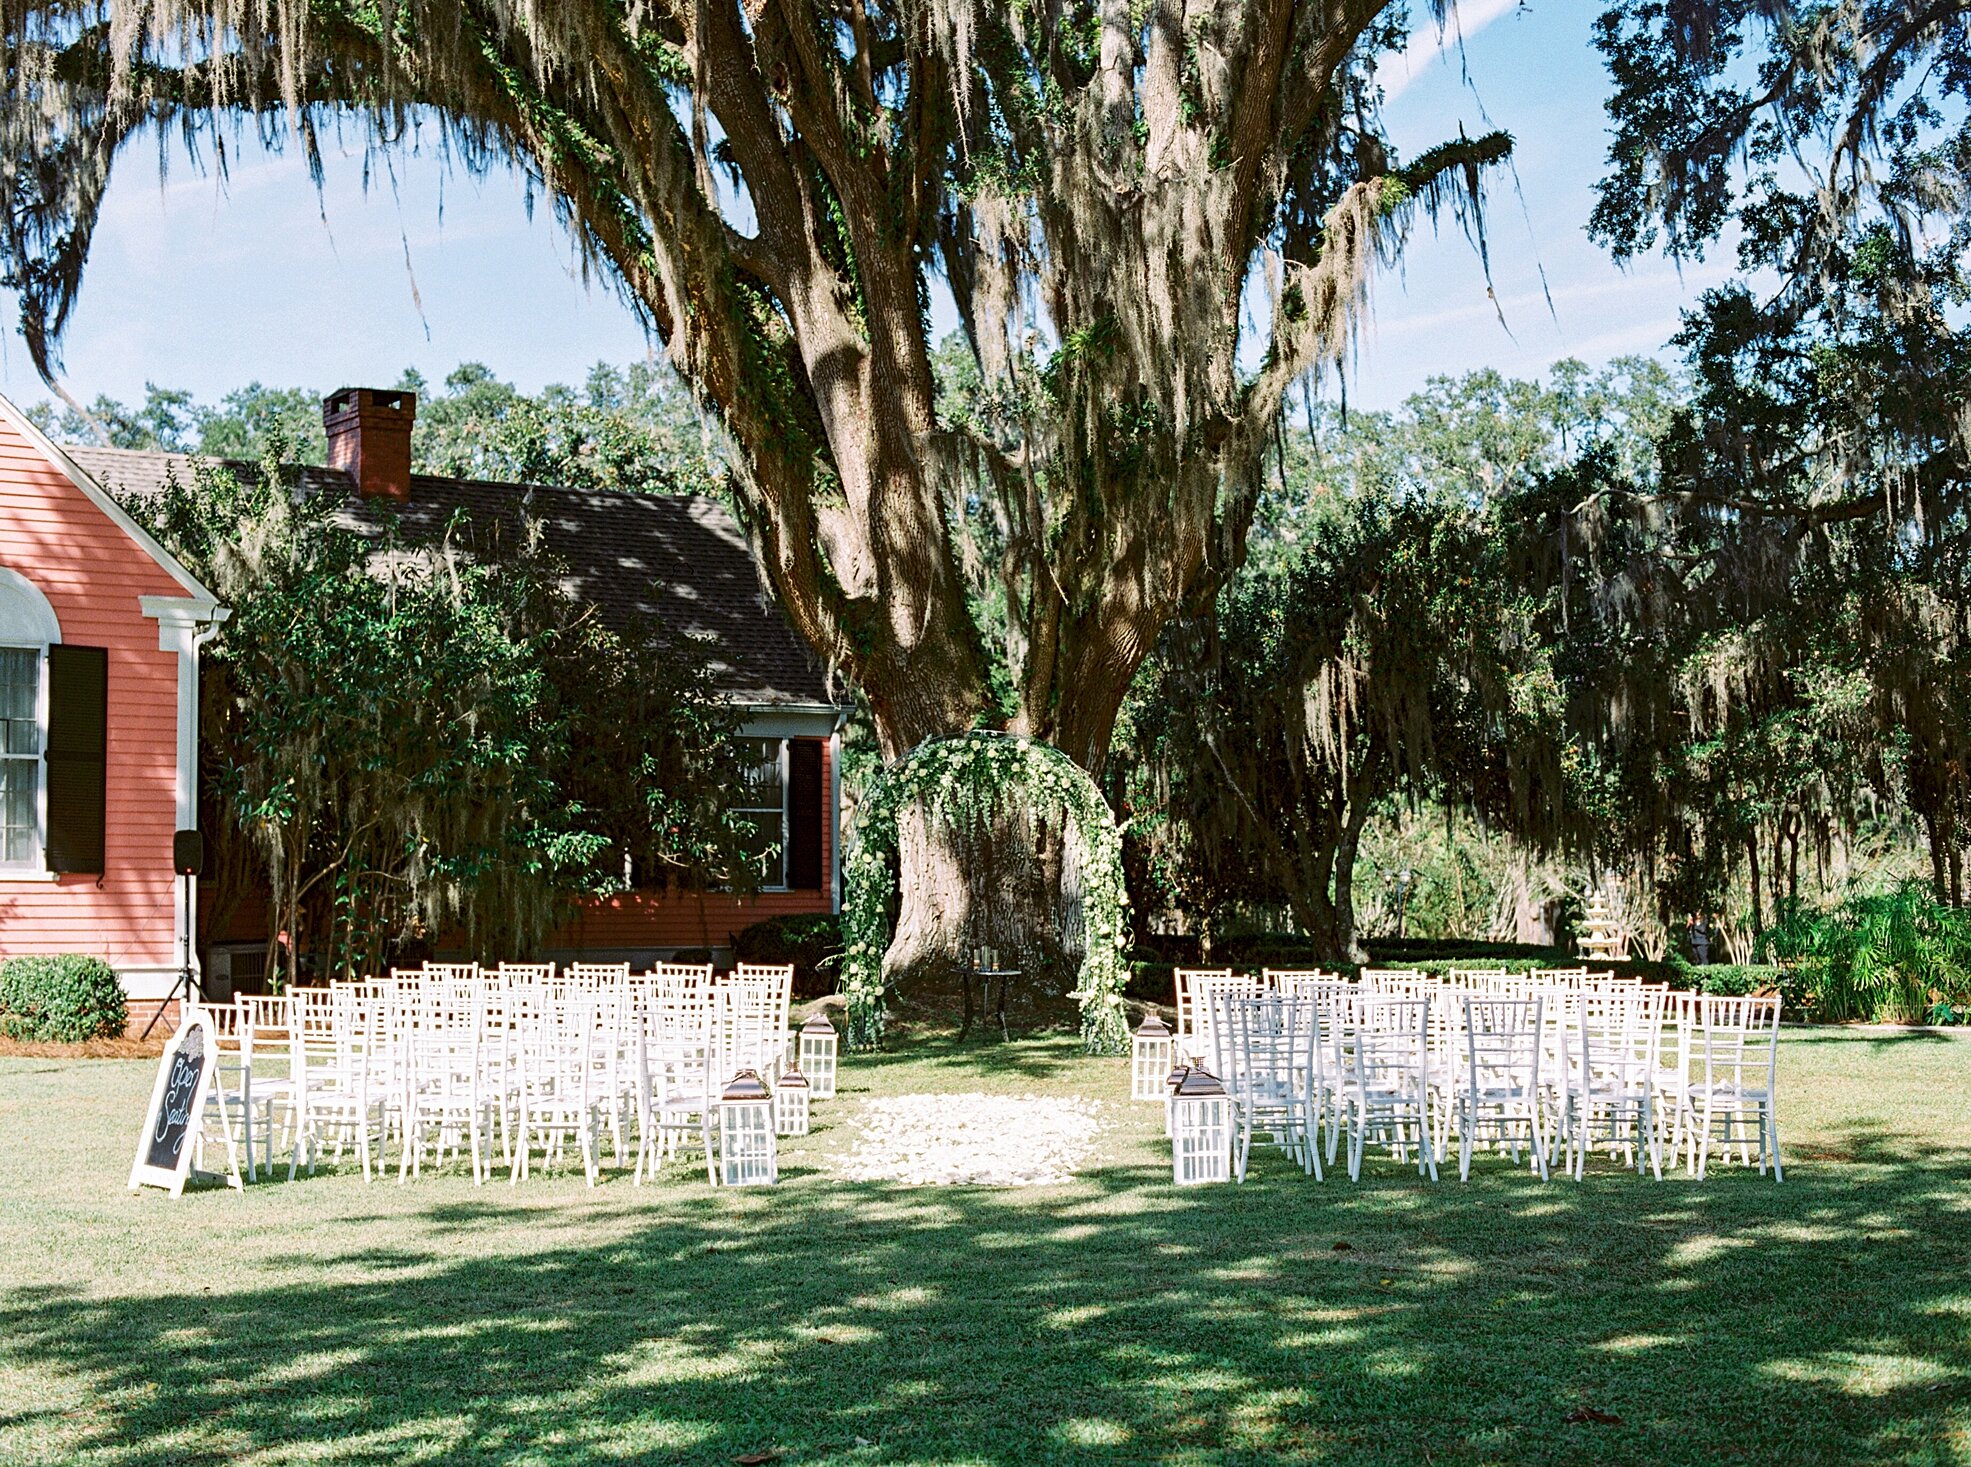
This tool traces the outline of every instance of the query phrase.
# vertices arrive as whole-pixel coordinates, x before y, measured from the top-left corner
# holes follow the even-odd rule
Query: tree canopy
[[[713,484],[717,453],[675,375],[662,362],[635,362],[624,368],[598,361],[579,387],[552,383],[537,393],[525,393],[481,363],[460,363],[436,388],[411,368],[395,384],[419,393],[411,455],[416,472],[465,478],[645,492],[703,491]],[[325,463],[327,452],[320,390],[307,387],[270,387],[256,382],[228,391],[216,402],[200,402],[188,391],[149,384],[142,404],[126,404],[101,394],[89,403],[60,407],[44,403],[29,411],[41,427],[59,440],[196,455],[206,459],[256,463],[277,446],[306,464]]]
[[[1608,543],[1614,516],[1654,549],[1615,580],[1706,642],[1691,667],[1695,732],[1712,740],[1711,776],[1729,767],[1745,792],[1737,822],[1756,872],[1760,830],[1772,835],[1771,891],[1793,891],[1803,830],[1824,832],[1864,791],[1905,796],[1925,825],[1938,897],[1963,900],[1962,854],[1971,836],[1971,743],[1966,742],[1971,442],[1963,407],[1971,371],[1962,307],[1971,296],[1971,7],[1958,0],[1870,0],[1841,6],[1624,0],[1600,20],[1597,36],[1616,86],[1608,107],[1616,129],[1592,229],[1620,259],[1657,247],[1692,258],[1732,232],[1744,279],[1708,295],[1680,335],[1698,390],[1662,449],[1659,481],[1584,485],[1579,517],[1589,539]]]
[[[381,543],[338,522],[335,502],[300,494],[277,461],[240,471],[205,464],[127,506],[234,608],[206,657],[201,686],[202,826],[213,838],[203,913],[208,930],[222,930],[239,904],[264,895],[289,982],[305,956],[317,973],[374,973],[403,945],[457,933],[473,952],[528,952],[568,912],[570,898],[640,886],[758,883],[745,855],[750,828],[727,807],[740,776],[736,710],[717,691],[704,647],[652,628],[616,633],[560,591],[554,565],[536,554],[500,565],[477,564],[450,549]]]
[[[1505,137],[1455,138],[1413,160],[1396,159],[1378,125],[1374,59],[1407,34],[1407,12],[1382,0],[1179,6],[812,3],[517,7],[425,0],[379,9],[300,0],[175,0],[145,5],[11,5],[4,37],[10,86],[0,125],[0,242],[35,362],[52,372],[115,158],[147,129],[171,129],[222,167],[239,128],[298,144],[317,171],[328,166],[323,137],[354,118],[379,150],[438,135],[471,167],[519,166],[667,345],[671,360],[732,439],[731,478],[772,580],[800,631],[863,686],[889,752],[973,723],[989,706],[988,660],[950,533],[965,500],[988,492],[1011,529],[1001,567],[1022,632],[1016,723],[1097,766],[1123,689],[1165,620],[1238,561],[1245,523],[1287,386],[1341,350],[1370,267],[1418,204],[1476,206],[1482,167],[1506,154]],[[1000,412],[992,422],[939,420],[927,308],[932,288],[948,294]]]

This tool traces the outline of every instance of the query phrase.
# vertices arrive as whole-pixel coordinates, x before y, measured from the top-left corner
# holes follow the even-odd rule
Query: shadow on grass
[[[1788,1047],[1837,1046],[1851,1048],[1865,1044],[1872,1055],[1910,1046],[1927,1047],[1971,1043],[1971,1027],[1960,1027],[1949,1030],[1934,1028],[1883,1029],[1873,1026],[1828,1026],[1801,1026],[1795,1031],[1790,1025],[1786,1036]]]
[[[961,1042],[955,1028],[913,1033],[907,1042],[895,1042],[881,1050],[853,1055],[853,1068],[876,1074],[899,1069],[914,1071],[932,1070],[958,1077],[992,1078],[1010,1075],[1039,1081],[1085,1074],[1092,1061],[1082,1050],[1078,1034],[1055,1032],[1016,1037],[1011,1043],[1001,1038],[996,1029],[988,1036],[976,1031]]]
[[[681,1188],[593,1201],[594,1243],[567,1245],[564,1217],[515,1212],[502,1190],[419,1213],[416,1247],[362,1250],[355,1230],[309,1229],[279,1285],[112,1300],[18,1285],[0,1303],[0,1365],[52,1368],[92,1387],[85,1450],[133,1467],[224,1458],[351,1462],[717,1463],[768,1450],[791,1462],[1653,1462],[1962,1462],[1969,1429],[1965,1208],[1971,1156],[1917,1154],[1883,1133],[1856,1132],[1826,1142],[1851,1167],[1797,1163],[1785,1187],[1737,1170],[1655,1186],[1614,1171],[1544,1187],[1499,1165],[1431,1189],[1384,1165],[1363,1186],[1315,1185],[1266,1154],[1246,1187],[1174,1191],[1155,1167],[1114,1167],[1047,1194],[810,1184],[747,1194]],[[50,1407],[19,1398],[0,1404],[0,1425],[33,1440],[66,1427]],[[526,1229],[555,1227],[555,1246],[526,1247]],[[1585,1407],[1621,1421],[1568,1421]]]

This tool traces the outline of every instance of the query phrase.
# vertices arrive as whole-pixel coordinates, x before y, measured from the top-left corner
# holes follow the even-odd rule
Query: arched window
[[[46,745],[48,647],[61,644],[60,624],[46,598],[32,582],[16,572],[0,567],[0,870],[42,870],[46,811],[43,756]]]

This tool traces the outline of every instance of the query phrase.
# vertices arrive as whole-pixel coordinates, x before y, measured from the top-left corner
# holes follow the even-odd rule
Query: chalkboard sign
[[[216,1055],[212,1031],[204,1015],[192,1009],[162,1057],[129,1183],[133,1190],[148,1184],[168,1188],[174,1197],[180,1195],[189,1177]]]

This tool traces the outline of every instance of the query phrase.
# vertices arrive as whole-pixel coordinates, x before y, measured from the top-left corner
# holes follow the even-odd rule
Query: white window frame
[[[0,652],[28,652],[34,659],[36,686],[35,717],[37,736],[35,754],[28,756],[0,752],[0,763],[32,763],[34,770],[35,792],[35,822],[33,848],[26,860],[8,860],[4,853],[4,845],[0,845],[0,874],[15,878],[26,875],[39,876],[46,874],[47,795],[46,756],[48,729],[48,664],[47,645],[8,640],[0,643]]]
[[[758,889],[762,892],[784,892],[790,889],[787,885],[788,837],[788,738],[765,735],[740,734],[748,744],[773,744],[777,750],[779,794],[778,880],[762,880]],[[733,805],[732,813],[757,820],[772,813],[770,807]]]
[[[0,649],[28,652],[36,657],[36,706],[37,750],[34,756],[36,825],[34,848],[26,861],[8,861],[0,848],[0,881],[48,881],[56,878],[47,870],[48,788],[46,761],[49,731],[49,647],[62,643],[60,625],[51,605],[37,586],[25,576],[0,565]],[[11,760],[22,756],[0,756]]]

